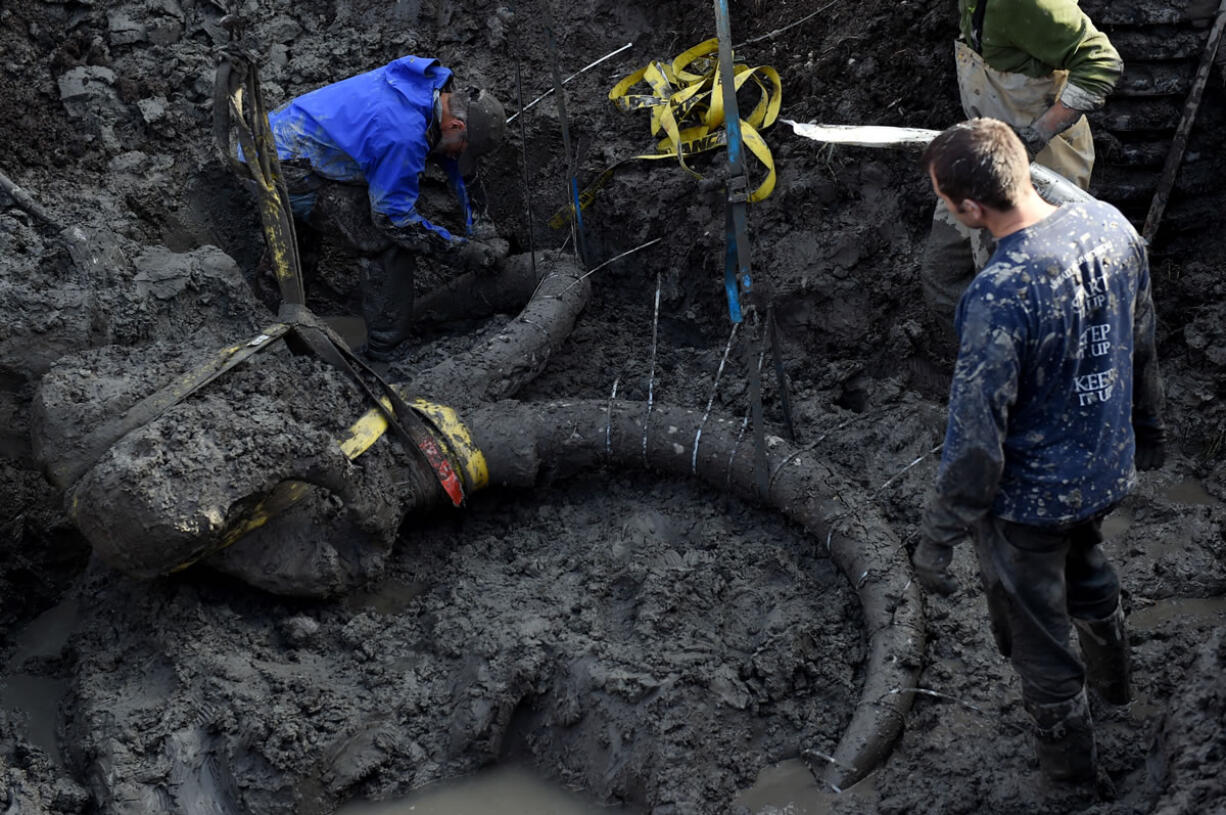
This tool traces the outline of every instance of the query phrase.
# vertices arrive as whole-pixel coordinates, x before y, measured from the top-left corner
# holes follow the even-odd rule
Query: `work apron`
[[[1045,77],[1031,77],[1023,74],[998,71],[987,65],[983,58],[965,43],[958,41],[955,45],[955,56],[960,94],[964,112],[968,118],[985,117],[1000,119],[1016,129],[1031,124],[1056,102],[1068,81],[1068,72],[1060,69]],[[1058,173],[1083,188],[1087,190],[1095,155],[1089,124],[1084,114],[1071,127],[1054,137],[1035,158],[1036,162]]]
[[[1029,125],[1051,107],[1063,90],[1068,78],[1067,71],[1059,70],[1046,77],[1031,77],[1018,73],[998,71],[987,65],[983,58],[965,43],[959,41],[954,43],[957,75],[963,109],[967,118],[986,117],[999,119],[1016,128]],[[987,264],[996,245],[987,229],[974,230],[961,225],[943,203],[938,202],[934,210],[932,228],[921,266],[921,281],[926,301],[931,309],[946,321],[951,321],[958,301],[975,274]],[[1087,189],[1094,160],[1094,148],[1088,121],[1083,115],[1074,125],[1052,139],[1035,158],[1035,162],[1055,171],[1083,189]]]

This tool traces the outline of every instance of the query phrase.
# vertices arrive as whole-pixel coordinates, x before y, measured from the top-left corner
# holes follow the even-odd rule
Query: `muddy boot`
[[[1025,701],[1025,708],[1034,721],[1035,749],[1043,776],[1049,781],[1075,783],[1094,783],[1096,779],[1096,749],[1093,728],[1086,693],[1084,687],[1075,697],[1056,703],[1042,704]]]
[[[309,285],[315,278],[322,252],[322,235],[310,226],[306,221],[295,218],[294,224],[300,264],[304,285]]]
[[[1106,618],[1095,620],[1072,619],[1076,627],[1089,683],[1105,701],[1117,705],[1127,704],[1131,699],[1129,642],[1122,606],[1117,604],[1115,611]]]
[[[368,329],[367,355],[373,359],[386,361],[391,357],[396,347],[410,335],[414,297],[415,257],[405,250],[394,246],[375,257],[362,260],[362,277],[363,311]]]

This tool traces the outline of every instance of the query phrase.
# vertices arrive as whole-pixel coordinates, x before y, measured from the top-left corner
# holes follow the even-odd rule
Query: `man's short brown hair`
[[[1006,123],[990,118],[977,118],[962,122],[947,129],[934,138],[925,151],[921,160],[924,167],[931,169],[939,190],[957,205],[968,199],[1001,211],[1013,209],[1024,186],[1029,181],[1029,162],[1023,143]]]

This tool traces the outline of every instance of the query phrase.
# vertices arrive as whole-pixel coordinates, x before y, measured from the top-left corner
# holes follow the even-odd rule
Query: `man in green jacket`
[[[988,117],[1001,120],[1013,127],[1025,145],[1030,158],[1087,189],[1094,160],[1094,147],[1085,113],[1101,108],[1123,72],[1123,62],[1105,34],[1099,31],[1074,0],[959,0],[961,37],[954,46],[962,108],[968,118]],[[925,296],[930,307],[949,323],[962,292],[992,253],[991,235],[962,226],[938,201],[921,271]]]

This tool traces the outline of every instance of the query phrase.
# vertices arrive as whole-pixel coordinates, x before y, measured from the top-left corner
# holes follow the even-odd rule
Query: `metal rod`
[[[522,194],[525,211],[531,267],[536,279],[536,264],[534,240],[534,228],[530,192],[530,177],[528,168],[527,141],[525,122],[521,119],[520,126],[521,148],[522,184]],[[521,61],[516,55],[515,64],[515,71],[517,98],[520,113],[524,111],[521,72]]]
[[[658,334],[658,322],[662,280],[661,273],[657,272],[657,285],[655,294],[650,363],[647,405],[644,423],[644,431],[642,445],[643,458],[645,463],[647,462],[647,448],[649,419],[653,408],[654,380]]]
[[[620,377],[616,377],[614,381],[608,407],[608,423],[606,429],[606,451],[607,455],[612,456],[611,432],[613,405],[616,398]]]
[[[873,494],[874,497],[883,491],[892,483],[900,477],[923,461],[929,456],[941,450],[944,443],[942,442],[914,460],[900,471],[883,483]]]
[[[623,252],[605,261],[578,277],[561,292],[557,296],[559,297],[567,292],[573,286],[616,261],[622,258],[646,248],[659,242],[663,238],[655,238],[638,246]]]
[[[552,27],[547,29],[548,44],[551,57],[551,66],[557,98],[557,104],[563,139],[563,146],[567,169],[567,187],[574,209],[571,219],[572,234],[575,239],[575,250],[581,266],[586,264],[586,250],[582,226],[582,215],[577,184],[577,156],[572,153],[568,118],[559,67],[559,60],[556,40]]]
[[[633,46],[632,41],[598,59],[563,80],[560,84],[565,85],[583,73]],[[521,104],[520,110],[516,113],[512,114],[507,120],[508,124],[518,117],[524,112],[532,108],[551,94],[556,90],[551,88],[533,100],[525,106]]]
[[[783,27],[735,45],[733,49],[738,49],[744,46],[775,37],[807,21],[813,17],[827,10],[842,1],[840,0],[832,0],[832,2],[828,3],[815,11]]]
[[[751,417],[753,413],[753,407],[751,404],[746,410],[738,436],[736,441],[729,456],[727,473],[726,478],[726,486],[731,484],[731,479],[733,464],[740,445],[744,438],[745,432],[749,426]],[[759,376],[765,359],[765,351],[763,350],[759,355],[757,365],[757,372]],[[769,489],[769,482],[766,487]]]
[[[727,342],[712,385],[712,391],[705,410],[696,433],[693,445],[691,469],[692,475],[697,473],[697,460],[701,435],[713,407],[713,403],[718,392],[718,385],[731,351],[739,325],[738,323],[733,323],[730,335]]]

